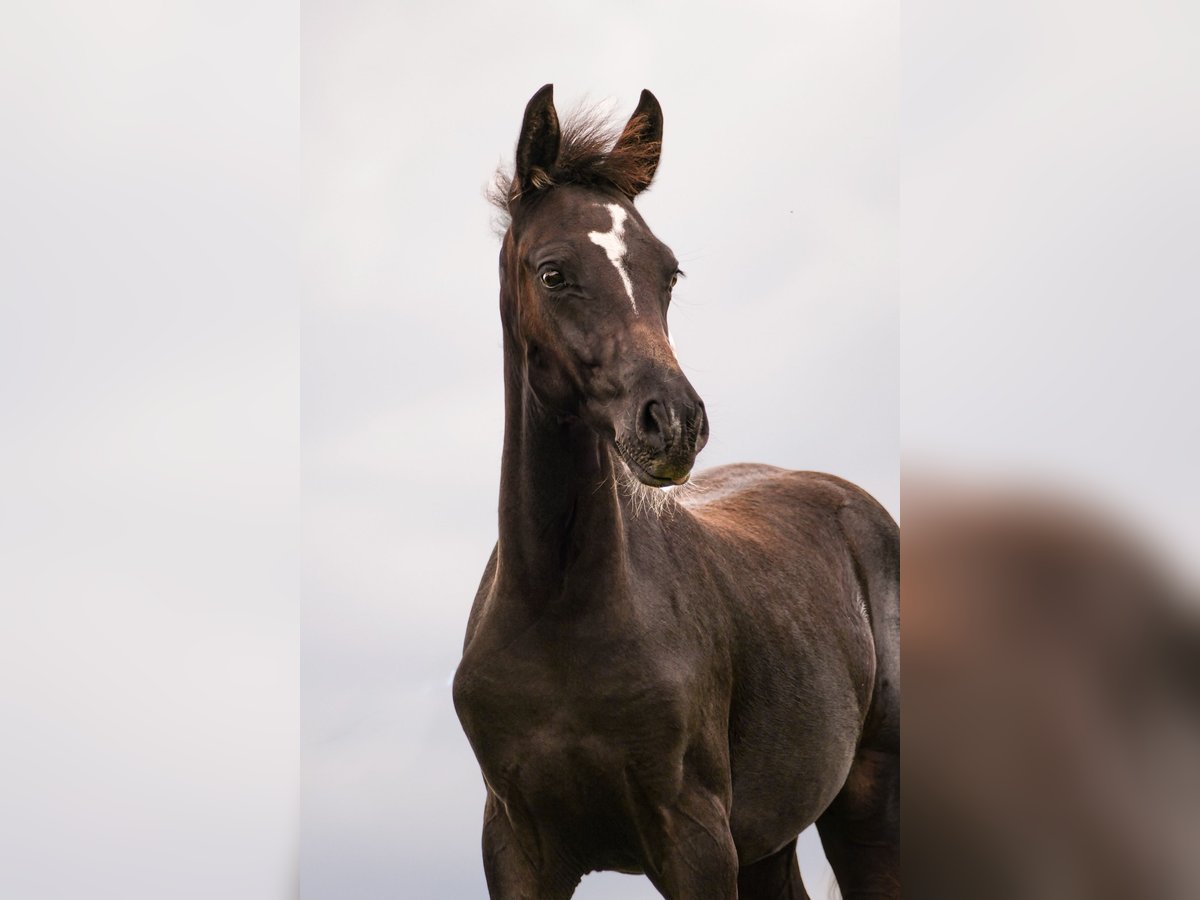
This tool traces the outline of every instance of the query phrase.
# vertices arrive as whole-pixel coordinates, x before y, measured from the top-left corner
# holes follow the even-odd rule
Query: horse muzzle
[[[625,428],[618,432],[615,443],[619,453],[630,470],[642,483],[656,487],[685,484],[690,476],[696,457],[706,444],[709,433],[709,424],[703,402],[688,385],[686,392],[677,397],[657,396],[639,404]]]

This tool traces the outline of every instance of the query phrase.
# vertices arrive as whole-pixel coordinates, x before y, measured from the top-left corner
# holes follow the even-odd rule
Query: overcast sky
[[[479,843],[483,790],[478,769],[452,710],[448,681],[458,661],[467,612],[494,539],[502,422],[501,351],[496,275],[498,244],[481,190],[498,163],[510,159],[525,103],[543,83],[553,82],[560,113],[584,99],[609,102],[623,121],[645,87],[655,92],[665,112],[664,150],[656,184],[637,202],[651,228],[673,248],[687,274],[673,301],[671,326],[685,370],[711,412],[712,438],[698,466],[745,460],[833,472],[864,485],[896,514],[898,499],[897,291],[898,9],[890,3],[688,5],[434,4],[308,3],[303,34],[304,255],[303,390],[304,513],[302,887],[305,898],[483,897]],[[656,897],[646,880],[606,874],[585,879],[580,898]],[[814,896],[825,896],[819,845],[810,839],[801,853]]]

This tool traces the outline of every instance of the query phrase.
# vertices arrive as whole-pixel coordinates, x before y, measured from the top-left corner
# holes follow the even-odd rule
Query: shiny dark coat
[[[702,473],[678,500],[642,495],[686,480],[710,427],[702,403],[680,369],[666,339],[666,310],[678,263],[639,218],[631,197],[652,179],[662,132],[661,110],[649,92],[609,152],[611,179],[602,176],[604,154],[583,154],[579,145],[596,131],[560,129],[548,85],[530,101],[518,146],[516,175],[502,197],[513,218],[501,252],[501,314],[504,327],[506,414],[497,546],[487,565],[470,616],[453,699],[487,784],[483,861],[492,898],[567,898],[589,870],[643,872],[667,898],[806,898],[794,854],[798,832],[815,822],[844,895],[898,896],[899,662],[898,530],[887,512],[865,492],[834,476],[755,465],[728,466]],[[617,271],[588,235],[612,227],[611,204],[626,210],[625,259],[638,303],[628,302]]]

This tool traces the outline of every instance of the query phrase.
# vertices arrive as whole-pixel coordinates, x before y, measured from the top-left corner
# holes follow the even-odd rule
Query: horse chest
[[[587,809],[594,815],[630,791],[629,780],[671,781],[675,777],[685,742],[687,686],[634,648],[608,654],[594,647],[570,653],[543,653],[519,644],[497,652],[465,656],[455,682],[455,703],[489,786],[502,798],[519,798],[520,803],[543,810]]]

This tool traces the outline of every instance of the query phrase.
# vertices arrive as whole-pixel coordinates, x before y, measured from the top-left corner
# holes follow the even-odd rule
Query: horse
[[[666,322],[680,264],[633,205],[658,168],[663,127],[662,106],[648,90],[621,131],[585,111],[560,123],[548,84],[526,105],[511,176],[499,173],[493,192],[507,217],[499,263],[505,402],[498,538],[475,597],[453,686],[454,705],[487,789],[481,846],[490,898],[570,898],[584,875],[603,869],[645,875],[667,899],[806,898],[795,851],[798,834],[814,822],[843,896],[899,897],[899,538],[896,522],[867,492],[835,476],[743,463],[690,474],[710,431],[704,404],[680,368]]]

